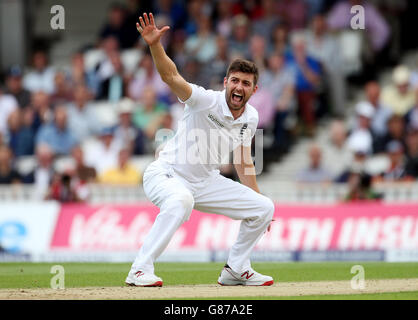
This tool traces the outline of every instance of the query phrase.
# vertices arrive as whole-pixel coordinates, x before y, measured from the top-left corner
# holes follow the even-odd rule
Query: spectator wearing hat
[[[135,104],[132,100],[128,98],[123,98],[117,106],[117,110],[119,115],[119,123],[115,126],[114,131],[114,139],[121,145],[125,148],[131,151],[133,154],[138,155],[144,154],[146,151],[145,147],[146,137],[141,129],[137,128],[134,124],[132,118],[134,111]]]
[[[368,102],[361,102],[356,105],[356,115],[357,127],[353,129],[347,140],[347,145],[349,149],[354,151],[360,148],[367,154],[371,154],[373,150],[373,136],[371,130],[371,122],[374,115],[375,110],[373,106]]]
[[[138,185],[141,181],[141,175],[138,169],[129,162],[130,156],[131,155],[129,149],[123,149],[119,151],[118,158],[118,162],[116,166],[108,169],[102,173],[99,177],[99,182],[105,184],[130,185]]]
[[[10,67],[6,74],[5,85],[6,83],[6,88],[5,93],[13,95],[17,101],[20,108],[26,108],[30,103],[31,95],[29,91],[23,88],[23,84],[22,80],[23,74],[22,69],[17,65],[15,65]]]
[[[114,139],[114,129],[109,127],[104,127],[100,132],[97,139],[84,150],[86,155],[85,162],[87,166],[93,167],[96,171],[99,176],[108,169],[116,166],[118,161],[118,156],[119,152],[122,148],[120,142]]]
[[[393,70],[392,79],[392,84],[385,87],[382,91],[382,102],[390,108],[394,113],[398,115],[403,116],[412,108],[415,102],[415,98],[414,93],[410,85],[410,71],[408,67],[402,65],[397,67]]]

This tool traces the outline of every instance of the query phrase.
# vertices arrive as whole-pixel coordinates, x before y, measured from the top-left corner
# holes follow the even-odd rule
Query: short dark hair
[[[254,76],[254,85],[256,85],[258,80],[259,74],[258,69],[255,63],[248,60],[242,59],[236,59],[229,65],[226,76],[227,76],[227,79],[231,73],[234,72],[240,72],[244,73],[253,74]]]

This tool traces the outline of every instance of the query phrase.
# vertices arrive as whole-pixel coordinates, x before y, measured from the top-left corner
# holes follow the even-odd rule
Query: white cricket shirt
[[[191,83],[192,93],[188,100],[184,101],[185,105],[183,117],[179,123],[177,131],[173,138],[169,140],[159,155],[159,160],[171,166],[175,172],[190,182],[200,182],[210,175],[215,170],[219,170],[219,165],[229,163],[230,153],[240,145],[250,146],[258,124],[258,112],[254,107],[247,103],[243,114],[235,120],[227,104],[224,91],[207,90]]]

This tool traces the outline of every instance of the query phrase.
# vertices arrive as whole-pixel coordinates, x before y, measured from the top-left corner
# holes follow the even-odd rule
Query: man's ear
[[[224,81],[223,85],[224,83],[224,88],[226,88],[227,82],[227,77],[224,77]]]
[[[258,85],[255,85],[254,89],[253,90],[253,94],[257,92],[256,91],[258,90]]]

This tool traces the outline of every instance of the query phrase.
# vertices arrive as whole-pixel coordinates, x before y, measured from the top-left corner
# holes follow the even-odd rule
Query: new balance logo
[[[143,275],[145,274],[141,271],[139,271],[134,274],[138,277]]]
[[[247,280],[251,278],[254,274],[254,273],[249,274],[249,272],[248,271],[244,272],[241,276],[241,278],[245,276]]]

